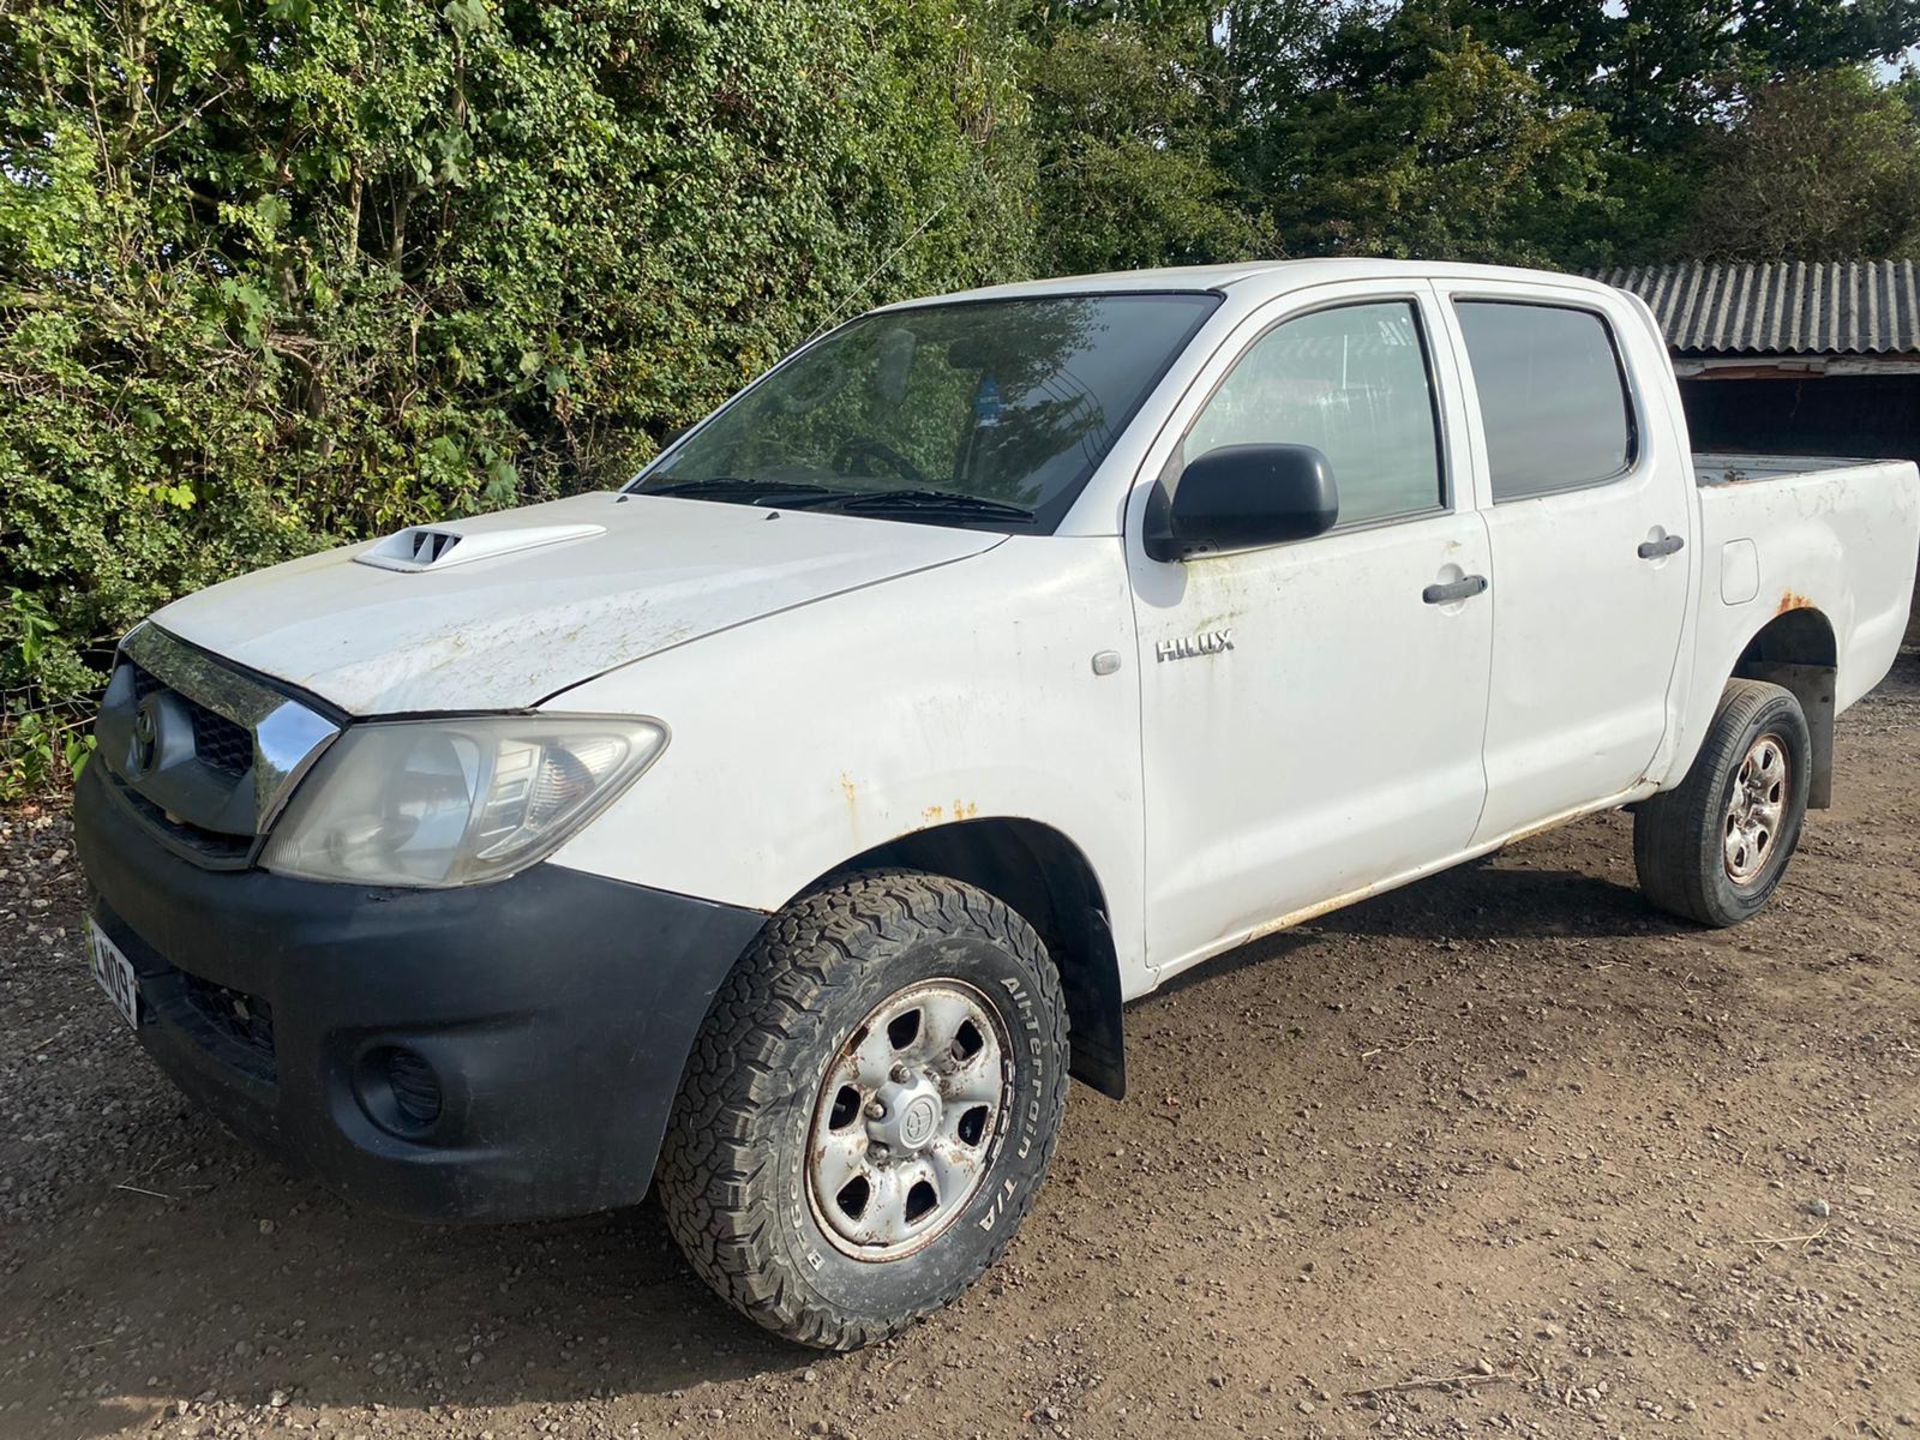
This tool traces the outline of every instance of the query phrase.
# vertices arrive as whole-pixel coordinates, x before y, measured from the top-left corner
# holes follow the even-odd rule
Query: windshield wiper
[[[736,498],[751,504],[769,498],[794,497],[798,498],[835,497],[845,492],[816,484],[741,478],[729,476],[687,480],[656,485],[645,483],[629,493],[717,499]]]
[[[1012,503],[963,493],[929,488],[897,488],[886,490],[858,492],[832,503],[834,508],[846,513],[940,513],[1031,523],[1036,517],[1032,510]]]
[[[1017,504],[952,491],[912,487],[856,491],[799,481],[781,481],[724,476],[657,484],[644,483],[627,493],[715,499],[751,504],[788,504],[795,508],[830,509],[853,514],[886,514],[945,515],[1026,523],[1036,519],[1034,512]]]

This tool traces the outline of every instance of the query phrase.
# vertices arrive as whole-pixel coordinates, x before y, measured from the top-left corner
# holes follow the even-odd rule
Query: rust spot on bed
[[[843,772],[840,777],[839,785],[848,815],[851,831],[857,840],[860,828],[859,797],[855,781],[849,774]]]
[[[977,803],[956,799],[950,807],[937,804],[926,807],[921,813],[921,824],[915,828],[929,828],[945,822],[949,815],[957,822],[975,818],[979,812]]]
[[[1788,589],[1783,595],[1776,610],[1776,615],[1783,615],[1793,610],[1805,608],[1814,608],[1814,603],[1810,598]]]

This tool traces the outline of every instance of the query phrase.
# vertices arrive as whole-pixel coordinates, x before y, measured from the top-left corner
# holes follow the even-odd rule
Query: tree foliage
[[[1261,218],[1218,159],[1228,134],[1214,117],[1212,76],[1201,64],[1207,53],[1122,19],[1065,28],[1034,54],[1028,69],[1039,185],[1048,202],[1041,216],[1038,259],[1044,272],[1065,273],[1188,263],[1265,252],[1270,246]]]
[[[1686,249],[1701,256],[1737,260],[1829,259],[1836,256],[1912,254],[1920,247],[1920,121],[1899,95],[1879,88],[1859,69],[1846,68],[1774,82],[1756,92],[1736,126],[1713,143],[1715,166],[1701,190],[1686,231]]]
[[[338,536],[622,479],[665,431],[693,419],[811,330],[862,303],[1022,274],[1029,268],[1030,182],[1015,30],[992,1],[822,0],[782,6],[681,0],[591,0],[561,7],[515,0],[279,0],[263,8],[193,0],[45,0],[0,16],[0,590],[35,594],[50,626],[28,662],[20,607],[7,611],[6,682],[64,697],[91,683],[82,661],[134,618],[176,593]]]
[[[1884,67],[1920,41],[1920,0],[838,0],[16,0],[0,7],[0,680],[12,726],[55,771],[66,748],[60,710],[87,694],[117,631],[169,597],[247,567],[402,523],[621,481],[657,444],[817,328],[887,298],[1041,273],[1290,254],[1418,255],[1573,265],[1692,256],[1841,258],[1915,252],[1920,240],[1920,79],[1885,83]]]
[[[1279,124],[1291,170],[1275,199],[1294,250],[1535,262],[1550,259],[1569,218],[1599,208],[1605,127],[1595,114],[1554,95],[1536,77],[1439,7],[1415,0],[1378,25],[1358,16],[1340,28],[1327,49],[1331,80]]]

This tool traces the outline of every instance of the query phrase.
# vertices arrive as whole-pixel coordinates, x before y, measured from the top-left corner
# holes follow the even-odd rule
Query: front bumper
[[[212,871],[172,853],[94,768],[85,772],[75,795],[76,850],[95,892],[94,917],[135,966],[141,990],[140,1041],[179,1086],[245,1138],[362,1204],[415,1218],[508,1220],[582,1213],[635,1202],[645,1194],[690,1045],[719,983],[765,921],[765,915],[542,864],[496,884],[443,890],[373,888],[281,878],[260,870]]]

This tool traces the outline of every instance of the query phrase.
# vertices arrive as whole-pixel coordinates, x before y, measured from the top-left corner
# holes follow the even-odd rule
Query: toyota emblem
[[[153,769],[158,753],[158,721],[156,707],[149,701],[141,705],[133,718],[131,751],[129,757],[129,771],[132,776],[143,776]]]

